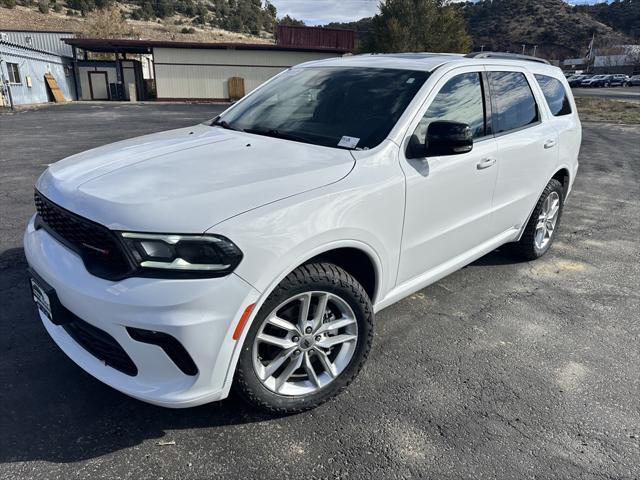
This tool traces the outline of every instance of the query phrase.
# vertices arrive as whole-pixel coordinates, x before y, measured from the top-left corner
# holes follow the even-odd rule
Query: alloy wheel
[[[535,230],[534,241],[537,248],[541,250],[547,246],[551,240],[555,230],[559,214],[560,206],[560,197],[558,193],[554,191],[547,196],[544,202],[540,213],[538,219]]]
[[[354,354],[358,340],[358,326],[354,312],[346,301],[335,294],[324,291],[310,291],[293,296],[282,303],[269,314],[261,325],[255,338],[252,350],[253,366],[259,380],[266,388],[280,395],[295,396],[312,394],[334,381],[349,364]]]

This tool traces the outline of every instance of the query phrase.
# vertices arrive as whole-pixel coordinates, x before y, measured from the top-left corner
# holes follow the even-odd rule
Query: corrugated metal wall
[[[74,95],[74,85],[73,72],[69,69],[70,63],[68,59],[57,56],[0,43],[0,66],[3,78],[8,79],[7,62],[17,64],[19,69],[21,84],[10,84],[11,94],[14,104],[19,105],[45,103],[49,101],[44,75],[49,72],[54,76],[64,97],[68,100],[72,100]],[[31,81],[31,87],[28,87],[28,76]]]
[[[197,49],[154,48],[156,84],[158,99],[180,99],[225,100],[229,98],[228,87],[228,78],[236,76],[244,78],[246,93],[254,89],[278,73],[291,66],[308,61],[334,57],[339,53],[315,52],[303,52],[268,50]]]
[[[313,48],[330,48],[341,49],[347,51],[353,51],[355,39],[355,31],[343,29],[335,29],[316,27],[303,27],[279,25],[277,29],[277,33],[276,37],[278,45],[285,46]]]
[[[9,31],[0,29],[0,41],[41,51],[55,54],[61,56],[72,57],[72,47],[61,41],[64,38],[71,38],[75,37],[75,33],[45,32],[17,31]]]

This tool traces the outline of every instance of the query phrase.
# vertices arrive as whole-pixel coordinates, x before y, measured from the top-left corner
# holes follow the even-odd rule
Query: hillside
[[[640,38],[640,2],[636,0],[617,0],[611,3],[599,3],[592,5],[581,5],[574,8],[579,11],[584,12],[615,29],[628,35],[638,41]]]
[[[41,8],[39,3],[28,0],[22,0],[16,5],[7,9],[6,5],[12,5],[15,0],[0,0],[0,29],[56,30],[71,31],[87,37],[98,36],[126,37],[159,40],[264,43],[273,43],[272,27],[275,22],[275,12],[269,15],[269,22],[245,24],[240,15],[229,16],[229,12],[216,11],[215,5],[223,3],[219,0],[212,2],[195,2],[191,0],[165,1],[154,1],[154,8],[170,2],[172,8],[157,11],[163,16],[157,16],[149,1],[76,0],[48,2],[46,8]],[[95,18],[104,12],[96,7],[103,4],[120,10],[117,25],[105,32],[101,29],[96,32],[94,26]],[[236,12],[246,17],[256,17],[249,12]],[[188,6],[179,10],[175,7],[180,4]],[[246,4],[252,0],[243,0]]]
[[[273,29],[277,22],[297,24],[302,22],[287,17],[276,21],[276,8],[271,4],[256,0],[0,0],[0,28],[56,30],[71,30],[85,36],[121,36],[160,40],[236,42],[274,42]],[[473,40],[473,49],[493,50],[521,52],[524,44],[526,53],[532,53],[535,44],[538,55],[554,59],[585,55],[591,37],[596,34],[596,48],[613,43],[632,43],[640,33],[640,3],[636,0],[617,0],[609,5],[605,3],[589,6],[572,7],[562,0],[483,0],[455,3],[467,22],[467,28]],[[334,23],[327,26],[355,29],[358,33],[358,50],[367,51],[367,38],[372,29],[371,17],[347,23]],[[118,8],[117,29],[95,29],[92,20],[103,7]]]
[[[479,50],[484,45],[485,50],[521,52],[524,43],[526,53],[533,54],[533,46],[537,44],[536,55],[554,59],[585,55],[593,34],[596,34],[596,48],[618,42],[633,42],[624,35],[640,29],[637,18],[632,13],[637,10],[640,2],[629,0],[616,1],[611,4],[600,4],[589,7],[572,7],[561,0],[484,0],[476,3],[470,2],[456,4],[466,20],[468,31],[472,38],[474,50]],[[371,18],[364,18],[357,21],[345,23],[333,23],[328,26],[355,29],[358,33],[358,44],[361,51],[367,51],[368,37],[373,28]],[[598,20],[592,16],[597,10]]]
[[[467,21],[468,29],[474,40],[474,47],[478,50],[482,44],[486,50],[513,51],[520,52],[524,43],[527,53],[531,53],[533,45],[537,45],[537,54],[551,58],[562,58],[570,56],[585,55],[593,33],[600,42],[625,41],[625,36],[590,16],[587,12],[573,8],[562,0],[486,0],[475,3],[467,2],[458,5]]]

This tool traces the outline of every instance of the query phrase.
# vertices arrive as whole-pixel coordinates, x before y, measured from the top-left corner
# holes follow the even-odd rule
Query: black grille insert
[[[38,216],[36,220],[36,228],[43,227],[58,240],[81,256],[88,271],[99,277],[112,280],[117,280],[123,278],[133,271],[133,267],[128,258],[121,243],[114,233],[105,227],[73,213],[53,203],[35,190],[34,198]]]
[[[190,376],[194,376],[198,373],[198,369],[193,360],[184,347],[177,339],[166,333],[135,328],[131,327],[127,327],[127,331],[133,340],[145,343],[159,346],[182,372]]]
[[[86,322],[69,312],[69,313],[75,317],[72,322],[63,324],[63,329],[83,348],[95,357],[102,361],[107,365],[129,376],[137,376],[138,370],[136,366],[128,355],[116,340],[106,332]]]

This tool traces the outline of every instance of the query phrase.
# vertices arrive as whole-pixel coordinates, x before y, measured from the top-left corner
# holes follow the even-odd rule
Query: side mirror
[[[473,136],[469,125],[463,123],[447,121],[434,121],[428,127],[425,144],[425,156],[443,156],[461,154],[470,152],[473,147]]]

